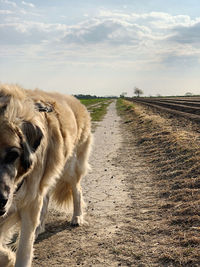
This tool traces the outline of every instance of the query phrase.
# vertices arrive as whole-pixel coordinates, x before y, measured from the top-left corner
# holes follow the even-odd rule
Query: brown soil
[[[114,102],[109,107],[108,112],[104,119],[95,130],[95,137],[93,151],[90,160],[92,170],[83,181],[83,193],[86,204],[86,213],[85,218],[87,222],[84,226],[76,228],[69,226],[70,215],[50,209],[46,225],[46,232],[40,235],[35,244],[35,257],[32,266],[64,266],[134,266],[199,266],[195,257],[190,261],[185,260],[191,252],[195,246],[186,246],[185,257],[181,250],[176,251],[178,240],[174,241],[173,236],[177,228],[169,227],[169,212],[166,205],[173,204],[161,196],[162,188],[158,182],[157,165],[149,160],[148,153],[152,153],[149,147],[145,150],[145,139],[151,137],[144,135],[144,128],[136,129],[135,127],[144,123],[138,124],[142,118],[129,112],[121,118],[117,115]],[[199,229],[194,229],[197,236]],[[180,240],[184,241],[184,234]],[[156,163],[160,161],[155,157]],[[198,241],[194,238],[194,243]]]

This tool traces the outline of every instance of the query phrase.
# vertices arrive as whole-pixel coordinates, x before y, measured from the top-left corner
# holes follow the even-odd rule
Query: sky
[[[200,0],[79,0],[33,0],[27,1],[15,0],[0,0],[0,83],[16,83],[27,89],[39,88],[48,91],[57,91],[68,94],[88,94],[100,96],[120,95],[124,91],[129,96],[133,96],[135,87],[142,89],[145,96],[170,95],[183,95],[188,92],[195,94],[200,94]]]

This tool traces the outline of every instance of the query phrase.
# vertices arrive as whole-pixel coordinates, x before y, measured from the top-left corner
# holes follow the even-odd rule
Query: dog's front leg
[[[19,222],[19,218],[18,213],[12,213],[6,217],[2,219],[1,218],[0,227],[0,266],[5,267],[13,267],[15,263],[15,253],[12,251],[5,245],[7,238],[11,238],[12,230],[13,226],[17,224]]]
[[[33,256],[33,245],[35,238],[35,231],[39,223],[40,214],[42,206],[43,198],[40,196],[20,211],[21,221],[21,230],[19,244],[17,252],[16,259],[15,267],[30,267],[31,265],[32,260]]]

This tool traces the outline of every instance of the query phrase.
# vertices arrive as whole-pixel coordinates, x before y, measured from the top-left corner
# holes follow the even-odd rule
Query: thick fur
[[[79,225],[83,223],[82,199],[80,180],[86,174],[88,167],[88,160],[91,142],[90,116],[86,109],[78,100],[71,96],[67,96],[56,93],[48,93],[38,90],[24,90],[18,86],[10,85],[0,85],[0,196],[0,203],[3,215],[0,218],[0,266],[30,267],[33,255],[33,245],[36,235],[44,229],[44,219],[48,206],[49,197],[53,200],[58,207],[66,208],[69,202],[72,201],[74,209],[71,223],[74,225]],[[5,246],[8,236],[16,225],[19,227],[19,240],[16,255]],[[6,151],[14,146],[17,150],[6,156],[5,155]]]

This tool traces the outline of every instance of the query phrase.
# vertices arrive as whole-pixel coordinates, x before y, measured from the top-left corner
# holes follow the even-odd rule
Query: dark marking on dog
[[[18,185],[16,191],[15,189],[15,194],[19,191],[22,186],[24,182],[24,178]]]
[[[10,147],[12,148],[8,148],[6,154],[5,158],[4,159],[4,163],[7,164],[12,164],[17,160],[15,159],[19,158],[20,154],[20,149],[15,147]]]
[[[35,103],[36,109],[40,112],[47,112],[48,113],[53,112],[53,110],[52,106],[48,105],[44,105],[43,103]]]

